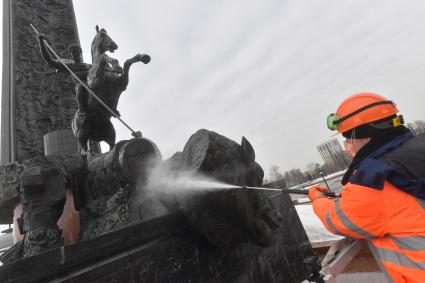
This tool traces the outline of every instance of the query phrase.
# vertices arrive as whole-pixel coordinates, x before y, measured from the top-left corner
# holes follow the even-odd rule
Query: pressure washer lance
[[[323,180],[329,192],[331,192],[332,191],[329,186],[325,177],[322,171],[319,172],[319,173]]]
[[[240,187],[246,189],[251,190],[255,190],[272,191],[276,191],[286,193],[295,194],[308,195],[309,190],[299,189],[294,189],[278,188],[274,188],[254,187],[246,186],[242,186]],[[338,193],[332,192],[327,191],[322,193],[327,197],[335,198],[339,198],[342,196]]]

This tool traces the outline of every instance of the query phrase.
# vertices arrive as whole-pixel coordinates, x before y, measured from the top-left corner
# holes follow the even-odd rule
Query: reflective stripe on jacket
[[[400,190],[386,180],[382,190],[379,190],[350,183],[345,185],[340,199],[336,201],[325,198],[320,198],[313,201],[313,209],[328,230],[335,234],[358,238],[368,239],[370,249],[387,278],[389,282],[425,282],[425,201],[417,198]]]

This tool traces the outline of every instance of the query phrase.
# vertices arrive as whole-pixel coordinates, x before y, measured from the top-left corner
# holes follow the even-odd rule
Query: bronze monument
[[[111,150],[115,144],[115,130],[110,120],[111,116],[120,117],[117,107],[119,98],[121,94],[127,87],[129,80],[129,70],[131,65],[137,62],[142,62],[147,65],[150,61],[150,56],[145,54],[138,54],[124,62],[124,67],[122,68],[117,60],[108,56],[105,52],[108,51],[113,52],[119,47],[108,35],[105,29],[99,29],[96,25],[96,35],[93,40],[91,45],[92,65],[88,71],[86,80],[89,88],[95,93],[97,97],[107,105],[111,109],[106,109],[102,103],[92,95],[87,97],[87,104],[86,111],[80,108],[75,115],[72,124],[72,128],[81,148],[83,153],[88,151],[87,144],[88,140],[97,142],[104,141],[108,143]]]
[[[5,17],[11,42],[17,42],[10,51],[19,54],[11,61],[5,60],[7,75],[11,76],[3,92],[3,107],[6,111],[8,123],[2,125],[2,138],[7,140],[0,170],[0,209],[9,213],[1,218],[2,223],[12,223],[12,209],[22,204],[22,215],[15,214],[15,230],[19,228],[23,235],[8,251],[1,255],[0,280],[4,282],[46,282],[54,280],[58,282],[300,282],[307,279],[323,282],[319,275],[320,264],[315,256],[288,194],[269,194],[241,189],[212,188],[217,182],[236,185],[262,186],[264,172],[255,159],[255,151],[247,139],[243,137],[240,144],[214,132],[202,129],[193,134],[182,150],[163,162],[159,148],[153,142],[132,131],[133,138],[115,142],[115,131],[110,121],[111,116],[121,120],[117,107],[120,95],[127,88],[129,67],[136,62],[150,63],[150,56],[141,53],[125,61],[123,66],[104,52],[114,52],[119,47],[103,29],[96,28],[96,35],[91,46],[92,64],[84,63],[81,56],[71,0],[6,0]],[[81,151],[66,155],[59,151],[46,155],[41,141],[46,133],[56,130],[70,130],[71,125]],[[186,171],[207,178],[212,186],[204,190],[196,182],[192,184],[190,193],[183,195],[177,181]],[[65,232],[70,229],[69,223],[58,224],[69,208],[76,209],[78,224],[72,232],[80,236],[74,242],[67,242]],[[101,154],[87,154],[89,141],[107,141],[111,151]],[[30,24],[42,31],[50,31],[46,36],[39,34],[35,39]],[[71,46],[72,59],[64,59],[67,46]],[[57,89],[47,89],[48,85],[58,85]],[[17,131],[14,122],[24,127]],[[61,114],[56,108],[68,108]],[[41,55],[36,48],[38,39]],[[50,38],[53,47],[47,42],[46,37]],[[17,109],[9,109],[11,105],[17,105]]]

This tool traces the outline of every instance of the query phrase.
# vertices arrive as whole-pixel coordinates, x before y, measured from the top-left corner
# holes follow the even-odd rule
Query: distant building
[[[317,146],[317,148],[325,164],[331,167],[336,171],[346,169],[351,162],[351,157],[344,151],[339,142],[336,138],[327,141]]]

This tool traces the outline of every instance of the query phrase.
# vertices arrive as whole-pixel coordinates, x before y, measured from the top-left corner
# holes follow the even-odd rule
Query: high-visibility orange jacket
[[[409,132],[405,135],[398,137],[367,156],[353,172],[348,183],[344,186],[341,199],[335,201],[327,198],[318,198],[313,201],[313,209],[328,230],[335,234],[356,238],[362,238],[367,240],[370,249],[384,273],[390,282],[425,282],[425,139],[425,135],[414,137]]]
[[[349,183],[345,185],[340,199],[336,201],[325,198],[320,198],[313,201],[313,209],[328,230],[333,233],[350,237],[367,239],[369,247],[381,268],[390,282],[425,282],[425,201],[401,191],[386,181],[383,190],[378,190]]]

